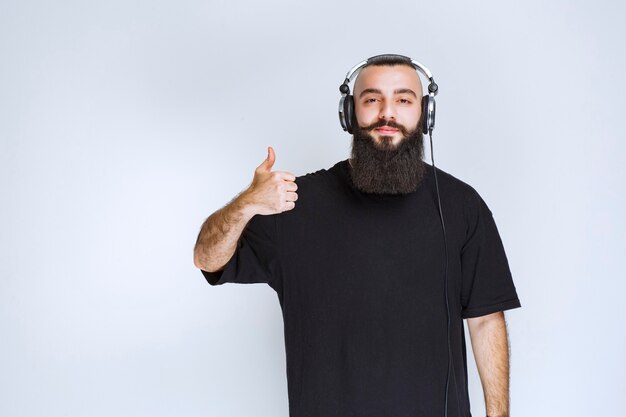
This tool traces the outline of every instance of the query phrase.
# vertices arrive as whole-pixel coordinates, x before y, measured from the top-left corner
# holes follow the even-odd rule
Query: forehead
[[[392,66],[369,66],[360,71],[355,82],[354,93],[356,96],[361,91],[368,88],[380,89],[384,92],[402,88],[409,88],[416,92],[418,96],[422,94],[421,81],[415,69],[406,65],[396,65]]]

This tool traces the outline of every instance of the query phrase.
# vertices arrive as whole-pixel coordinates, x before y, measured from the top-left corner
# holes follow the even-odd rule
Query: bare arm
[[[480,317],[467,319],[472,347],[484,394],[486,412],[488,417],[509,417],[509,355],[508,340],[504,313],[501,311]]]
[[[210,215],[203,224],[197,238],[194,250],[194,263],[197,268],[210,272],[214,272],[222,269],[235,252],[237,243],[246,225],[252,217],[256,214],[253,207],[246,199],[246,193],[244,192],[236,197],[227,205]]]
[[[222,270],[235,252],[238,241],[246,225],[254,215],[269,215],[293,209],[297,199],[295,177],[292,173],[270,170],[275,161],[275,155],[273,149],[269,146],[267,159],[256,168],[252,184],[229,203],[209,216],[202,226],[194,248],[194,263],[197,268],[210,272]]]

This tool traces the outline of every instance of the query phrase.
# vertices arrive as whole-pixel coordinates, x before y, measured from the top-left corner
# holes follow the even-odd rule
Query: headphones
[[[431,133],[435,125],[435,97],[438,92],[438,87],[434,80],[430,71],[420,63],[406,56],[394,54],[384,54],[371,57],[353,67],[347,74],[344,81],[339,88],[342,95],[339,102],[339,119],[343,130],[351,134],[357,124],[354,108],[354,98],[350,93],[349,83],[353,80],[359,70],[370,64],[377,59],[383,58],[400,58],[409,61],[415,69],[429,79],[428,94],[422,97],[422,113],[421,118],[422,124],[421,129],[424,134]]]

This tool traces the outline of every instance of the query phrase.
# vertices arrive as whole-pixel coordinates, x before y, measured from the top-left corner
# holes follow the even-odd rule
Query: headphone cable
[[[431,160],[437,192],[437,198],[439,214],[443,232],[445,251],[445,256],[446,260],[445,265],[445,286],[444,286],[446,310],[447,314],[447,342],[448,360],[446,381],[445,388],[445,394],[444,417],[448,417],[448,397],[451,368],[451,354],[450,331],[451,323],[448,293],[448,248],[446,236],[445,225],[441,206],[441,202],[437,176],[433,153],[432,128],[428,131],[430,139],[430,144]]]

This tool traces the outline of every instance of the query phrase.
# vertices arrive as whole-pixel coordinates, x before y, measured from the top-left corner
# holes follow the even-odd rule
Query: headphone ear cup
[[[353,133],[353,129],[356,123],[354,109],[354,100],[352,95],[347,95],[344,100],[344,115],[346,127],[347,132],[351,134]]]
[[[428,132],[428,102],[429,96],[425,94],[422,98],[421,103],[421,129],[423,134],[429,133]]]
[[[422,98],[422,112],[421,116],[422,124],[422,134],[428,134],[430,130],[434,129],[435,123],[435,102],[434,97],[425,94]]]

